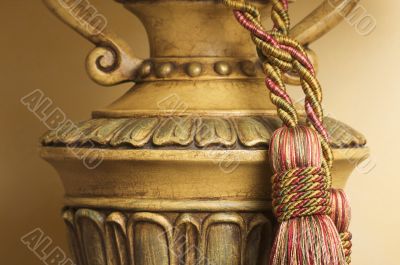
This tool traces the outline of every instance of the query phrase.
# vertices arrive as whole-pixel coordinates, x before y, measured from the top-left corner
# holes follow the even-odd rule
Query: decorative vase
[[[46,0],[46,5],[64,21],[97,46],[87,57],[87,72],[98,84],[109,85],[132,81],[136,84],[127,93],[107,107],[94,111],[92,119],[75,124],[67,120],[43,136],[41,154],[58,171],[65,188],[65,208],[62,216],[67,226],[72,255],[77,265],[151,265],[192,265],[196,264],[235,265],[267,264],[275,223],[271,210],[271,169],[268,162],[268,145],[271,134],[281,125],[263,82],[264,75],[257,61],[254,47],[247,32],[239,27],[228,9],[217,1],[205,0],[179,1],[119,0],[144,23],[149,38],[151,58],[144,60],[135,58],[128,45],[110,31],[103,19],[87,1]],[[331,134],[335,157],[333,175],[333,186],[343,188],[350,173],[368,154],[363,136],[345,124],[330,118],[325,119]],[[293,29],[291,34],[306,46],[336,25],[355,6],[357,1],[326,1]],[[261,1],[256,3],[265,15],[269,12],[270,3]],[[287,82],[296,83],[296,77],[287,76]]]

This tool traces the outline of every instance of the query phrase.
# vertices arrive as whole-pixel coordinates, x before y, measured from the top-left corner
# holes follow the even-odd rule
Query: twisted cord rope
[[[349,231],[341,233],[340,232],[340,237],[346,260],[346,263],[349,264],[351,263],[352,244],[351,239],[352,241],[352,236],[351,232],[347,232]]]
[[[339,238],[330,218],[324,218],[332,213],[331,196],[330,190],[332,181],[330,170],[332,166],[333,156],[328,133],[323,123],[322,96],[322,91],[313,66],[309,59],[305,50],[297,41],[288,37],[290,26],[287,0],[273,0],[271,16],[274,26],[270,32],[266,31],[261,24],[260,15],[257,8],[245,2],[232,0],[222,0],[225,4],[233,9],[234,16],[241,25],[250,32],[266,76],[265,83],[270,91],[271,102],[276,105],[278,114],[286,128],[275,133],[270,145],[270,151],[275,174],[272,179],[272,192],[274,212],[281,225],[273,247],[271,264],[310,264],[311,261],[320,264],[320,259],[326,259],[323,264],[350,264],[351,242],[351,234],[343,230]],[[317,135],[298,126],[298,116],[291,99],[282,80],[282,73],[295,73],[299,76],[302,89],[305,95],[305,111],[307,115],[307,122]],[[321,244],[313,245],[303,245],[308,238],[297,238],[295,230],[299,227],[307,227],[311,224],[318,224],[311,234]],[[318,164],[320,151],[314,149],[322,148],[322,162]],[[337,247],[340,239],[342,242],[342,248]],[[301,141],[300,133],[305,137]],[[318,252],[312,246],[318,246]],[[296,252],[299,254],[287,256]],[[294,160],[297,156],[301,160]],[[294,246],[292,240],[297,241]],[[310,166],[310,161],[315,161]]]
[[[324,170],[319,167],[308,167],[306,168],[298,168],[279,173],[274,175],[272,181],[273,185],[272,188],[273,206],[275,214],[279,222],[282,222],[294,218],[312,215],[328,215],[330,212],[330,184],[326,177]]]
[[[333,159],[332,151],[329,142],[329,136],[323,122],[323,113],[321,104],[322,98],[321,87],[315,76],[315,70],[304,49],[298,42],[292,39],[287,36],[290,26],[290,22],[288,12],[288,4],[287,0],[274,0],[271,15],[274,25],[272,32],[267,32],[262,26],[260,20],[260,15],[257,8],[245,2],[241,2],[233,0],[223,0],[224,4],[232,8],[235,16],[239,23],[246,29],[251,32],[253,41],[257,47],[260,58],[263,64],[263,68],[266,75],[266,84],[271,92],[271,100],[277,107],[279,116],[287,127],[295,127],[298,123],[297,113],[282,81],[281,72],[295,72],[299,75],[305,96],[305,108],[309,124],[317,131],[320,136],[321,143],[325,160],[323,164],[329,178]]]
[[[278,115],[287,127],[295,127],[298,123],[298,116],[290,96],[286,93],[286,88],[282,80],[280,67],[276,65],[282,64],[289,68],[291,64],[286,62],[291,61],[291,56],[286,53],[283,53],[277,46],[279,45],[274,38],[263,29],[260,23],[260,15],[258,10],[253,6],[245,2],[241,2],[229,0],[222,0],[226,5],[234,9],[235,16],[241,24],[243,22],[247,29],[253,33],[252,38],[255,43],[260,43],[256,46],[261,50],[265,51],[266,54],[272,54],[271,58],[278,58],[275,65],[269,63],[265,60],[262,60],[263,64],[263,69],[266,74],[265,85],[269,88],[271,100],[277,107]],[[246,23],[246,21],[251,21],[255,23]],[[269,40],[265,42],[261,39],[266,39]]]

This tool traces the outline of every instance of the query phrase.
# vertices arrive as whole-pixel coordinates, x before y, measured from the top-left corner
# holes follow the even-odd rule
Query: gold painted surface
[[[202,116],[251,115],[275,115],[276,111],[269,98],[269,94],[262,79],[250,78],[245,78],[237,79],[232,75],[222,79],[212,80],[200,80],[197,78],[191,78],[188,80],[160,80],[148,82],[139,82],[121,97],[106,107],[93,111],[93,117],[98,118],[113,118],[150,116],[170,116],[175,115],[179,116],[183,115],[188,116],[193,115]]]
[[[179,208],[196,210],[196,202],[198,209],[210,209],[217,210],[225,207],[231,209],[242,209],[247,211],[264,209],[270,205],[263,206],[264,201],[270,201],[271,193],[270,179],[272,172],[268,162],[268,154],[266,150],[148,150],[144,149],[127,150],[94,149],[84,158],[89,160],[102,158],[101,163],[94,169],[87,168],[81,159],[77,158],[75,154],[84,153],[86,149],[71,150],[67,148],[53,147],[44,147],[40,154],[53,165],[60,175],[66,192],[66,200],[69,204],[94,207],[146,209],[170,209],[179,210]],[[368,157],[368,148],[349,148],[347,149],[334,149],[335,160],[333,168],[333,185],[337,188],[343,188],[349,176],[356,166]],[[235,205],[235,201],[243,202]]]

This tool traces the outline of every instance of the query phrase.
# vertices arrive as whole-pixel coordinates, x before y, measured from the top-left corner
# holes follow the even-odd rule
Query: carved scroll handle
[[[306,17],[291,29],[290,34],[291,37],[296,39],[299,43],[307,47],[311,43],[317,40],[336,26],[348,16],[358,4],[360,0],[326,0]],[[285,81],[291,84],[300,85],[299,77],[286,74],[285,77]],[[311,58],[315,65],[317,62],[316,55],[312,50],[308,50]]]
[[[143,60],[136,58],[127,44],[110,30],[107,24],[107,19],[86,1],[62,0],[43,0],[49,9],[60,19],[84,37],[96,45],[96,47],[89,54],[86,60],[86,68],[90,77],[100,85],[109,86],[133,80],[137,71]]]

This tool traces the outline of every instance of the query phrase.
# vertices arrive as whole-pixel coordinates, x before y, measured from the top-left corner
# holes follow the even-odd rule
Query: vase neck
[[[269,94],[264,85],[264,76],[262,68],[257,59],[255,47],[251,40],[249,33],[238,24],[231,11],[219,1],[203,0],[182,1],[152,0],[125,0],[124,5],[141,20],[145,27],[148,35],[151,53],[150,58],[142,64],[135,81],[135,86],[119,99],[104,109],[96,110],[93,115],[97,117],[115,117],[158,116],[162,115],[173,116],[197,115],[214,116],[271,115],[275,113],[276,109],[269,99]],[[256,2],[262,12],[268,12],[269,4]]]
[[[256,56],[254,45],[251,41],[248,32],[244,29],[242,29],[233,16],[232,11],[219,2],[209,1],[160,1],[156,3],[157,4],[144,1],[134,2],[125,3],[126,8],[132,12],[141,20],[145,27],[148,35],[150,46],[150,54],[152,58],[159,57],[232,57],[251,58]],[[260,8],[265,9],[270,6],[264,3]]]

